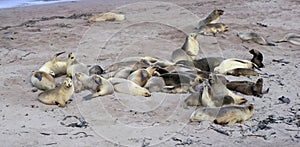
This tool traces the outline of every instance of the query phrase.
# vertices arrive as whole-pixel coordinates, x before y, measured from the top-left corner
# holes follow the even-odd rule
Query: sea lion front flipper
[[[97,82],[98,85],[102,85],[103,83],[102,84],[102,79],[99,77],[94,76],[93,78],[96,84]]]
[[[42,80],[42,76],[43,77],[41,72],[37,72],[34,74],[34,78],[35,76],[40,82]]]

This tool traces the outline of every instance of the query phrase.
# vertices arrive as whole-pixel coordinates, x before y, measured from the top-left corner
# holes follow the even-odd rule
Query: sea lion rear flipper
[[[53,61],[53,63],[57,61],[57,57],[62,54],[66,52],[64,51],[62,52],[56,53],[51,60],[52,63]]]
[[[84,99],[85,101],[93,99],[94,98],[98,96],[94,95],[95,93],[94,94],[90,94],[83,97],[83,101]]]

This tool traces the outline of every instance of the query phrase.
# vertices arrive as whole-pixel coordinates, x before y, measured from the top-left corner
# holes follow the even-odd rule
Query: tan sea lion
[[[247,120],[253,116],[254,110],[254,106],[255,105],[251,104],[247,106],[228,106],[211,108],[209,107],[200,107],[194,111],[190,117],[190,121],[194,122],[197,121],[209,121],[213,122],[217,124],[221,124],[222,125],[227,124],[231,125],[236,123],[240,123]]]
[[[203,90],[202,88],[200,92],[196,92],[189,95],[184,101],[184,103],[188,106],[202,106],[201,100],[202,102],[201,98]]]
[[[70,53],[68,56],[67,67],[67,74],[69,74],[73,76],[75,76],[75,73],[83,73],[88,75],[89,73],[88,67],[84,64],[78,61],[77,60],[74,53]]]
[[[256,68],[258,68],[258,66],[254,63],[250,61],[246,60],[239,59],[235,58],[231,58],[229,59],[223,60],[220,65],[214,68],[214,72],[216,73],[223,74],[227,74],[228,71],[239,68],[251,69],[255,67]]]
[[[180,49],[176,49],[176,50],[172,52],[172,61],[175,62],[182,61],[183,60],[192,61],[193,60],[192,57],[187,54],[184,50]]]
[[[143,96],[147,97],[151,96],[151,93],[145,88],[144,88],[129,80],[120,78],[109,78],[108,81],[111,82],[114,87],[114,90],[117,92],[123,93],[135,96]]]
[[[42,71],[52,75],[53,76],[57,77],[58,76],[65,75],[66,73],[67,66],[67,62],[63,61],[57,60],[57,57],[62,54],[66,52],[61,52],[56,54],[55,54],[50,61],[47,62],[38,69],[38,71]],[[53,74],[54,72],[54,76]]]
[[[234,99],[228,95],[227,90],[225,89],[218,88],[217,91],[213,91],[216,89],[212,89],[208,83],[205,83],[203,89],[201,97],[200,101],[201,100],[200,104],[205,107],[219,107],[225,105],[230,105],[234,104]]]
[[[262,64],[263,58],[263,57],[262,53],[255,49],[252,49],[248,52],[251,53],[253,55],[253,59],[252,57],[251,62],[255,63],[259,68],[264,68],[265,67],[263,63]]]
[[[190,33],[186,38],[185,42],[181,48],[183,50],[194,60],[198,54],[199,50],[199,44],[197,40],[197,34],[195,33]]]
[[[229,28],[226,24],[222,23],[213,23],[215,24],[210,24],[204,25],[199,28],[198,33],[202,35],[211,35],[211,33],[214,37],[217,33],[220,33],[225,32],[229,30]]]
[[[276,43],[287,42],[291,43],[292,44],[300,46],[300,35],[292,33],[289,33],[287,34],[282,38],[276,41]]]
[[[85,89],[91,90],[95,93],[92,94],[92,97],[102,96],[112,94],[114,91],[113,85],[107,80],[104,78],[98,75],[93,75],[89,76],[83,73],[75,73],[75,76],[77,80],[76,82],[78,82],[78,86],[77,86],[75,91],[78,92]]]
[[[268,41],[263,37],[256,33],[252,32],[241,32],[236,35],[243,41],[248,41],[250,40],[256,43],[261,45],[276,46],[275,44]]]
[[[38,100],[45,104],[52,105],[58,105],[59,107],[63,107],[67,104],[66,103],[71,97],[74,92],[74,88],[72,80],[70,77],[66,77],[61,85],[53,89],[48,90],[43,92],[38,95]]]
[[[186,36],[185,42],[181,48],[182,49],[178,49],[172,52],[172,61],[175,62],[182,60],[189,60],[191,61],[195,59],[198,54],[199,50],[199,44],[197,40],[197,34],[195,33],[190,33],[190,34]]]
[[[242,104],[247,102],[247,99],[244,98],[235,94],[226,87],[225,82],[228,82],[220,78],[219,79],[220,75],[218,76],[214,74],[213,74],[209,77],[208,81],[204,81],[204,86],[201,98],[201,104],[206,107],[219,107],[223,105]]]
[[[199,21],[196,27],[196,29],[198,29],[202,26],[210,24],[217,23],[220,18],[221,14],[222,16],[224,12],[225,11],[216,9],[214,10],[204,19]]]
[[[133,72],[129,75],[127,79],[134,82],[135,83],[140,86],[143,87],[152,76],[152,75],[147,69],[149,68],[153,68],[154,67],[149,67],[146,69],[140,69],[139,69]]]
[[[110,12],[106,13],[104,13],[98,14],[88,19],[88,23],[98,22],[103,21],[120,21],[125,20],[125,15],[123,14],[118,14]]]
[[[248,81],[231,81],[225,85],[230,90],[234,91],[239,92],[246,95],[251,95],[260,97],[263,92],[262,93],[263,84],[263,80],[264,79],[260,78],[256,81],[256,83]]]
[[[128,57],[124,58],[119,62],[127,62],[134,61],[138,62],[142,61],[148,64],[149,66],[151,63],[155,63],[159,61],[159,59],[149,56],[145,56],[143,57]]]
[[[31,81],[32,85],[37,88],[41,90],[47,90],[52,89],[56,87],[56,83],[54,78],[49,74],[45,72],[41,71],[34,71],[32,72]]]

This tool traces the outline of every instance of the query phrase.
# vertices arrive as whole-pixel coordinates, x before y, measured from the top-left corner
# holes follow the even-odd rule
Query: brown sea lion
[[[256,83],[248,81],[231,81],[225,85],[230,90],[239,92],[246,95],[252,95],[260,97],[263,93],[262,91],[263,85],[263,80],[264,79],[260,78],[256,81]]]
[[[248,52],[251,53],[253,55],[253,59],[252,57],[251,62],[255,63],[259,68],[264,68],[265,67],[263,63],[262,64],[263,58],[263,57],[262,53],[255,49],[252,49]]]

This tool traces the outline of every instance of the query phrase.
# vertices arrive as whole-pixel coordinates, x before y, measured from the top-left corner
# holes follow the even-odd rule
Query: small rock
[[[290,99],[283,96],[277,99],[281,101],[281,102],[289,104],[290,103]]]
[[[39,91],[38,90],[37,88],[34,88],[30,91],[35,92]]]
[[[295,115],[296,119],[300,119],[300,111],[297,111]]]

